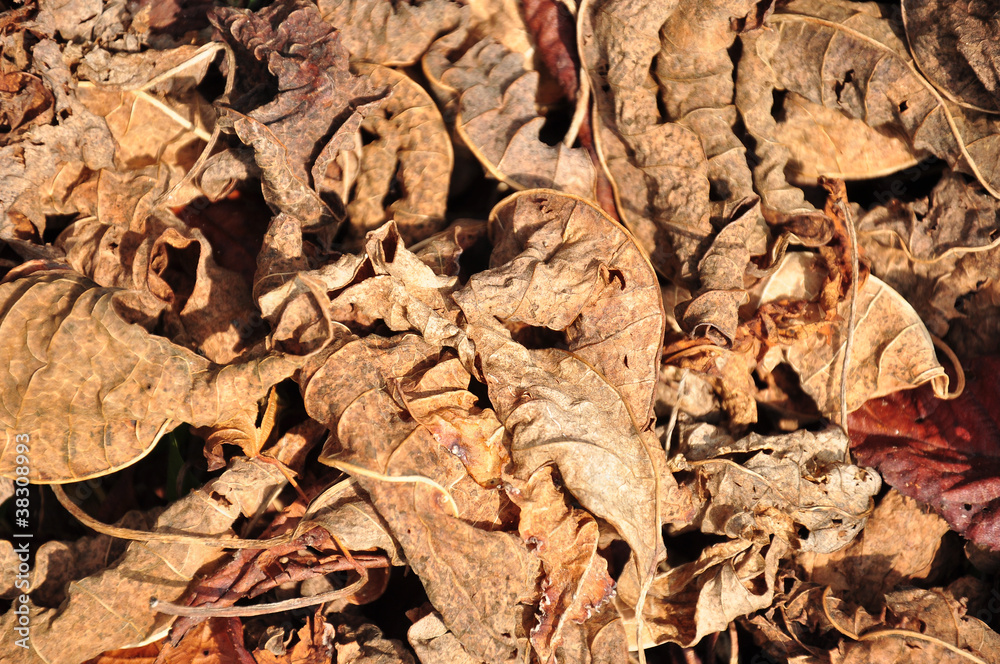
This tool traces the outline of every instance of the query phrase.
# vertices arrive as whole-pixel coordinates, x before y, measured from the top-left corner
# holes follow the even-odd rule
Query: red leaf
[[[974,542],[1000,550],[1000,388],[1000,357],[977,358],[973,370],[967,372],[968,383],[961,397],[950,401],[939,400],[925,387],[870,401],[849,417],[853,451],[858,464],[877,468],[886,482],[904,494],[927,503],[947,520],[952,528]]]

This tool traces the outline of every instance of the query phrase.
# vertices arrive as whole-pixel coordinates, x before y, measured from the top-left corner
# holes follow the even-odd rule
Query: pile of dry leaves
[[[914,0],[883,4],[842,0],[251,0],[249,8],[218,0],[33,0],[0,13],[0,415],[7,442],[0,448],[0,529],[0,661],[16,663],[216,662],[382,664],[707,662],[1000,662],[1000,25],[990,2]],[[26,467],[33,489],[14,494]]]

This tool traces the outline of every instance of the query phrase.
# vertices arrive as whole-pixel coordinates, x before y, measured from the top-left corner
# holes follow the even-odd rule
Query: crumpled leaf
[[[858,322],[854,332],[854,343],[848,371],[848,411],[857,410],[867,400],[930,382],[938,396],[947,395],[949,379],[935,357],[933,342],[913,308],[897,293],[874,276],[870,276],[858,290],[857,301]],[[826,334],[806,333],[783,350],[784,358],[799,376],[802,389],[813,399],[821,412],[833,417],[840,411],[840,390],[849,303],[842,301],[837,306],[838,319]],[[811,300],[819,292],[822,275],[813,256],[803,253],[787,254],[779,269],[761,283],[760,303],[784,300]]]
[[[846,547],[832,553],[800,552],[796,554],[796,561],[804,570],[804,580],[821,585],[830,586],[837,595],[870,607],[880,602],[885,594],[899,587],[916,583],[925,584],[940,575],[942,564],[936,560],[945,546],[941,538],[949,529],[947,522],[914,500],[892,489],[880,502],[867,520],[863,531]]]
[[[351,68],[375,87],[390,89],[389,96],[364,119],[355,136],[355,142],[338,156],[338,163],[328,165],[325,172],[326,187],[338,190],[342,201],[348,201],[347,212],[353,230],[360,237],[392,218],[408,244],[423,239],[443,228],[453,160],[451,141],[440,114],[429,95],[406,75],[382,66],[360,63]],[[362,146],[361,131],[370,136]]]
[[[568,146],[561,142],[552,147],[540,138],[546,118],[537,110],[541,74],[529,68],[527,54],[511,51],[502,43],[491,37],[482,39],[463,52],[459,49],[467,35],[463,30],[447,36],[436,42],[423,61],[425,71],[446,104],[454,109],[454,120],[457,133],[490,175],[517,189],[547,187],[586,197],[595,196],[596,174],[592,160],[585,149]]]
[[[917,163],[919,157],[913,153],[908,142],[895,135],[880,133],[860,120],[848,117],[839,111],[825,107],[793,92],[787,92],[784,97],[781,109],[782,115],[775,128],[775,138],[789,150],[789,159],[787,167],[789,181],[799,185],[816,185],[821,176],[846,180],[860,180],[880,177],[903,170]]]
[[[318,6],[323,19],[337,29],[341,40],[354,62],[376,63],[389,67],[404,67],[416,63],[437,37],[459,28],[463,15],[463,6],[449,0],[426,0],[418,4],[403,3],[399,4],[387,3],[376,0],[318,0]]]
[[[788,146],[776,140],[777,124],[772,114],[774,87],[779,84],[773,60],[779,55],[779,33],[768,26],[764,29],[747,32],[741,36],[742,51],[737,69],[737,83],[735,91],[735,103],[748,133],[755,143],[751,157],[754,188],[760,197],[763,214],[772,224],[786,227],[808,245],[823,245],[827,239],[825,218],[805,198],[803,192],[786,181],[785,171],[791,156]]]
[[[161,435],[184,421],[196,426],[228,420],[247,407],[256,409],[256,402],[270,386],[293,374],[297,364],[276,353],[230,365],[213,365],[210,361],[128,322],[119,295],[125,291],[97,287],[93,282],[68,270],[40,271],[0,285],[1,327],[8,341],[0,352],[4,424],[9,442],[0,458],[0,472],[12,476],[15,463],[12,444],[14,433],[27,433],[32,441],[31,480],[60,483],[104,475],[133,463],[149,452]]]
[[[945,99],[919,75],[901,39],[873,5],[856,4],[842,1],[793,0],[771,18],[778,44],[771,62],[778,86],[864,121],[872,128],[905,134],[915,151],[927,151],[947,161],[954,168],[974,175],[992,195],[1000,197],[1000,171],[996,167],[996,157],[1000,135],[998,120],[992,116],[964,109]]]
[[[737,441],[712,425],[700,424],[681,436],[680,457],[671,460],[672,468],[697,470],[698,493],[704,497],[698,520],[701,531],[749,540],[757,530],[776,535],[801,551],[831,553],[847,546],[864,526],[874,497],[882,486],[877,474],[844,462],[848,441],[840,428],[832,428],[816,433],[804,431],[774,436],[749,435]],[[747,456],[740,464],[732,459]]]
[[[44,85],[39,77],[25,72],[0,73],[0,126],[4,126],[6,133],[0,141],[6,145],[35,126],[49,124],[53,115],[53,95]]]
[[[1000,112],[997,95],[1000,90],[1000,54],[994,45],[1000,36],[995,20],[995,11],[988,4],[968,1],[948,2],[903,0],[902,13],[908,44],[921,73],[946,97],[966,107],[987,112]]]
[[[734,103],[734,68],[729,51],[738,35],[735,26],[742,22],[744,30],[753,30],[763,17],[756,16],[759,7],[751,0],[712,0],[708,2],[687,3],[679,2],[664,24],[660,35],[660,51],[656,58],[654,75],[658,84],[658,95],[665,109],[667,118],[689,128],[698,135],[707,156],[708,177],[715,195],[713,199],[713,217],[729,219],[745,199],[755,197],[750,169],[746,157],[746,149],[733,130],[738,115]]]
[[[44,233],[47,207],[39,192],[58,175],[62,164],[79,162],[92,171],[114,167],[115,143],[104,119],[93,114],[73,94],[72,76],[58,44],[50,39],[43,39],[32,47],[32,68],[55,97],[54,110],[59,119],[56,125],[40,125],[27,132],[19,143],[0,147],[0,239],[19,247],[33,258],[51,256],[30,250],[30,243],[24,242],[15,222],[19,217],[28,219],[40,235]]]
[[[664,1],[636,5],[626,0],[605,0],[584,4],[578,12],[578,36],[582,63],[589,75],[597,110],[594,116],[595,136],[607,175],[613,184],[618,211],[660,273],[683,284],[692,280],[697,261],[713,230],[709,218],[709,187],[707,160],[699,136],[683,125],[663,121],[657,106],[656,91],[649,86],[649,75],[660,46],[659,31],[674,8],[674,2]]]
[[[149,168],[124,174],[104,170],[96,178],[96,208],[102,212],[100,217],[88,216],[69,225],[56,240],[56,246],[66,252],[66,261],[77,271],[105,287],[126,290],[120,297],[127,300],[132,320],[146,324],[158,318],[175,342],[200,352],[211,361],[226,364],[246,350],[246,341],[237,323],[248,319],[255,312],[249,288],[239,275],[218,265],[214,258],[213,248],[201,231],[189,227],[156,203],[165,186],[163,169]]]
[[[759,537],[752,540],[739,539],[704,547],[697,560],[657,573],[649,590],[643,612],[644,628],[641,645],[647,647],[666,642],[676,643],[684,647],[694,646],[705,635],[725,630],[732,620],[769,606],[773,600],[778,563],[787,550],[788,546],[777,537],[769,543],[767,537]],[[635,621],[629,606],[634,606],[638,598],[638,587],[634,567],[629,565],[618,581],[618,595],[614,601],[627,621]],[[625,628],[631,644],[636,630]]]
[[[1000,503],[1000,461],[997,457],[997,442],[1000,438],[1000,426],[996,419],[996,358],[987,357],[970,364],[966,388],[960,397],[945,401],[937,399],[926,388],[894,394],[870,401],[852,415],[850,421],[853,450],[858,460],[879,470],[886,482],[904,494],[925,502],[946,519],[951,527],[972,541],[994,548],[1000,548],[1000,521],[997,517],[997,507]]]
[[[582,510],[570,508],[564,495],[554,485],[552,467],[543,467],[530,476],[526,482],[509,492],[520,508],[519,533],[540,559],[545,577],[536,625],[531,632],[531,640],[534,650],[541,662],[570,661],[584,661],[573,652],[586,648],[585,622],[613,598],[615,585],[608,573],[607,561],[598,554],[599,527],[594,519]]]
[[[494,208],[490,216],[491,234],[494,246],[490,270],[473,275],[464,290],[454,296],[471,322],[486,313],[505,322],[563,331],[567,349],[602,375],[622,395],[629,412],[641,429],[652,416],[653,394],[665,320],[656,276],[646,256],[630,234],[590,202],[552,191],[534,190],[511,196]]]
[[[303,393],[309,415],[328,426],[334,433],[319,459],[334,466],[345,461],[368,472],[355,475],[406,554],[407,561],[421,579],[429,598],[467,651],[487,661],[509,661],[524,649],[516,635],[526,603],[533,600],[538,563],[517,536],[503,530],[498,493],[484,489],[471,478],[457,455],[424,426],[410,418],[404,406],[392,397],[401,388],[406,392],[451,392],[459,399],[470,377],[455,360],[443,362],[440,349],[411,334],[388,339],[376,336],[349,340],[314,357],[304,370]],[[455,515],[441,490],[411,477],[422,476],[448,490],[458,511]],[[368,475],[410,477],[403,483],[384,481]],[[494,560],[507,561],[502,570],[495,568]],[[463,440],[462,444],[475,445],[475,440]]]
[[[224,109],[219,122],[225,127],[231,127],[244,143],[252,147],[253,157],[261,172],[264,194],[272,208],[295,216],[308,228],[333,225],[333,231],[342,219],[343,202],[320,178],[328,163],[352,137],[368,109],[384,95],[363,78],[349,73],[347,52],[340,43],[335,30],[323,21],[316,6],[301,0],[283,0],[256,12],[227,8],[217,8],[212,20],[237,54],[246,70],[275,78],[278,94],[269,102],[257,105],[255,95],[248,94],[235,101],[236,107]],[[227,151],[211,157],[201,178],[203,188],[214,198],[229,192],[231,175],[246,173],[246,152]],[[319,114],[312,110],[320,107],[328,110]],[[310,48],[298,47],[305,42]]]
[[[877,206],[859,219],[858,226],[859,242],[872,263],[872,271],[910,301],[930,331],[941,338],[948,334],[948,341],[965,357],[993,351],[997,335],[996,318],[991,314],[1000,304],[997,290],[998,218],[1000,203],[975,183],[969,183],[965,176],[948,171],[941,179],[927,197],[911,202]]]
[[[167,618],[149,609],[150,596],[172,601],[184,594],[188,585],[203,566],[221,556],[221,549],[183,543],[133,542],[117,565],[69,585],[67,603],[55,610],[30,605],[31,634],[29,650],[11,646],[4,641],[16,638],[15,626],[17,619],[12,609],[0,618],[3,629],[0,644],[12,664],[40,663],[76,664],[107,650],[142,642],[162,629],[170,622]],[[251,460],[235,459],[230,470],[206,486],[189,494],[166,509],[157,521],[157,531],[185,532],[216,536],[224,535],[239,516],[251,516],[286,481],[273,465]],[[87,639],[69,639],[66,634],[87,633]]]

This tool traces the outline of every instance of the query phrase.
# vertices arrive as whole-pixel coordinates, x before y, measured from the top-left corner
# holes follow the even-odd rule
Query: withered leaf
[[[788,173],[790,181],[802,185],[815,185],[821,176],[847,180],[859,180],[881,177],[913,166],[918,161],[908,142],[897,136],[880,133],[860,120],[848,117],[841,112],[813,102],[793,92],[788,92],[783,99],[781,118],[775,129],[775,138],[787,147],[789,154]]]
[[[734,100],[733,64],[729,51],[738,35],[732,25],[756,11],[758,5],[750,0],[713,0],[709,2],[679,3],[663,25],[660,37],[660,51],[656,58],[655,73],[659,95],[668,119],[690,128],[700,139],[708,161],[708,177],[719,201],[713,204],[713,217],[729,218],[742,201],[754,195],[751,172],[746,159],[746,148],[733,131],[737,116]]]
[[[358,132],[364,132],[371,137],[362,146],[360,133],[356,135],[356,141],[337,157],[347,162],[339,166],[340,178],[331,177],[329,165],[325,173],[317,171],[320,161],[314,168],[314,178],[326,188],[338,191],[345,202],[351,226],[359,237],[393,219],[407,243],[422,240],[443,227],[453,160],[451,141],[440,114],[429,95],[408,76],[383,66],[360,63],[351,68],[376,87],[390,89],[390,95],[363,120]]]
[[[656,91],[649,86],[649,75],[660,46],[659,30],[675,7],[672,2],[652,2],[640,6],[615,0],[603,0],[583,4],[578,12],[577,29],[581,58],[595,96],[594,135],[607,173],[613,185],[619,213],[661,274],[683,281],[693,279],[696,263],[712,230],[709,218],[709,188],[707,160],[699,136],[683,125],[664,121],[658,109]]]
[[[687,647],[694,645],[706,634],[725,630],[732,620],[769,606],[774,598],[776,567],[789,546],[778,538],[757,537],[753,540],[738,539],[705,547],[697,560],[658,573],[651,585],[644,609],[644,631],[641,645],[647,648],[659,643],[672,642]],[[634,615],[629,608],[637,602],[639,589],[634,568],[629,564],[619,580],[615,603],[628,622],[634,622]],[[636,630],[625,628],[631,644]]]
[[[352,61],[374,63],[386,66],[403,67],[416,63],[436,38],[458,28],[463,18],[463,6],[449,0],[429,0],[416,4],[401,4],[385,3],[380,0],[318,0],[318,6],[324,20],[337,29],[341,40],[349,53]]]
[[[219,557],[222,552],[217,548],[183,543],[133,542],[115,566],[69,585],[66,604],[57,609],[45,609],[30,605],[31,636],[29,649],[10,647],[0,639],[0,646],[13,664],[48,662],[70,664],[86,660],[106,650],[140,643],[168,625],[170,619],[148,609],[150,596],[174,600],[185,593],[188,585],[203,566]],[[230,470],[211,483],[174,503],[157,519],[157,530],[219,536],[224,535],[239,516],[252,516],[286,481],[273,465],[251,460],[237,459]],[[5,638],[13,638],[17,618],[12,609],[1,618]],[[78,633],[87,634],[85,639],[67,637]]]
[[[940,337],[946,337],[966,357],[989,352],[995,348],[996,330],[995,317],[991,315],[1000,301],[996,294],[997,282],[997,215],[1000,203],[974,182],[970,183],[965,176],[949,171],[941,179],[927,197],[912,202],[876,206],[861,218],[858,224],[859,242],[872,263],[872,271],[910,301],[930,331]]]
[[[771,18],[779,42],[771,63],[779,86],[827,107],[840,110],[876,129],[900,132],[908,138],[914,150],[931,152],[957,169],[972,174],[996,197],[1000,193],[1000,171],[995,167],[1000,125],[995,117],[962,108],[943,98],[917,71],[900,37],[892,31],[892,25],[871,6],[842,1],[792,0]]]
[[[456,132],[490,174],[517,189],[547,187],[586,197],[594,197],[596,174],[592,160],[585,149],[568,146],[561,142],[554,146],[543,141],[540,134],[546,120],[537,110],[540,81],[540,72],[529,70],[525,53],[512,52],[494,38],[483,39],[463,52],[455,53],[462,32],[440,39],[424,59],[424,67],[445,98],[454,107]]]
[[[753,533],[759,531],[778,536],[801,551],[829,553],[847,546],[864,526],[873,499],[882,485],[877,474],[843,462],[849,442],[840,428],[832,428],[816,433],[804,431],[775,436],[752,434],[736,441],[714,426],[701,424],[685,432],[681,439],[680,458],[672,459],[671,466],[697,470],[699,493],[708,495],[698,520],[701,530],[734,538],[752,539]],[[752,455],[740,464],[732,459]]]
[[[949,378],[936,358],[930,335],[911,306],[897,292],[871,275],[857,293],[858,322],[854,332],[854,342],[848,370],[848,411],[856,410],[867,400],[930,382],[938,396],[947,394]],[[840,390],[849,303],[842,301],[837,308],[839,319],[833,323],[828,338],[822,334],[805,334],[783,350],[786,360],[799,376],[802,388],[815,402],[820,411],[831,416],[839,412]],[[814,257],[808,253],[787,254],[780,268],[762,283],[761,303],[781,299],[810,300],[819,292],[822,275]]]
[[[853,451],[859,462],[877,468],[887,483],[902,493],[927,503],[946,519],[952,528],[970,539],[995,549],[1000,545],[1000,521],[997,517],[996,506],[1000,496],[997,480],[1000,474],[996,443],[1000,438],[1000,426],[996,421],[996,358],[979,358],[964,391],[957,399],[947,401],[934,398],[927,388],[898,393],[870,401],[850,417]]]
[[[247,407],[256,409],[256,401],[272,385],[291,375],[298,365],[276,353],[232,365],[215,365],[193,352],[151,334],[126,319],[118,290],[98,287],[86,278],[67,270],[37,272],[0,285],[1,326],[8,341],[0,351],[4,408],[2,416],[9,440],[0,459],[0,472],[11,475],[15,464],[12,441],[15,432],[28,434],[33,441],[31,475],[33,481],[61,483],[103,475],[133,463],[149,452],[161,435],[179,424],[208,425],[228,419]]]
[[[225,110],[220,120],[234,129],[244,143],[253,147],[254,157],[263,174],[264,195],[272,206],[296,216],[308,227],[339,223],[343,202],[335,196],[329,201],[321,199],[320,183],[311,181],[310,172],[314,160],[324,161],[324,152],[334,154],[357,129],[364,113],[385,94],[349,71],[347,53],[333,28],[323,21],[316,6],[300,0],[284,0],[257,12],[220,7],[213,15],[213,21],[237,53],[249,74],[269,72],[276,78],[278,94],[265,104],[257,104],[256,95],[249,94],[234,101],[235,107]],[[214,156],[206,168],[205,178],[223,179],[242,162],[237,153],[227,151]],[[328,109],[322,113],[312,112],[317,107]],[[259,86],[258,79],[247,83]]]
[[[441,363],[442,350],[411,334],[388,339],[371,335],[363,339],[354,339],[318,354],[307,366],[303,392],[309,414],[334,431],[320,458],[331,465],[346,462],[354,465],[357,483],[371,496],[374,505],[405,552],[407,562],[420,577],[429,598],[467,651],[487,661],[508,661],[524,649],[515,636],[526,604],[534,598],[538,563],[518,537],[498,529],[502,524],[498,492],[483,488],[469,477],[461,460],[463,445],[484,444],[469,438],[459,441],[439,440],[432,431],[409,416],[405,407],[394,398],[400,385],[409,383],[408,392],[451,392],[459,398],[470,378],[455,361]],[[402,477],[404,481],[387,481],[376,477]],[[506,561],[502,569],[495,568],[494,560]]]
[[[464,290],[454,296],[470,320],[477,321],[484,313],[508,323],[547,328],[565,333],[566,348],[597,371],[620,392],[634,420],[643,428],[652,415],[653,391],[665,320],[656,276],[641,248],[630,234],[589,201],[551,191],[539,190],[518,193],[499,204],[490,215],[491,233],[494,244],[490,269],[474,275]]]
[[[949,530],[947,522],[916,501],[893,490],[877,505],[858,537],[846,547],[833,553],[800,552],[796,556],[796,562],[803,567],[806,580],[817,584],[830,586],[835,594],[867,606],[876,606],[885,594],[901,586],[924,583],[938,575],[940,564],[936,560],[943,547],[942,536]]]
[[[996,96],[1000,90],[1000,54],[995,45],[1000,35],[995,19],[995,12],[986,4],[962,0],[951,2],[903,0],[902,13],[908,44],[922,74],[943,94],[950,99],[970,108],[994,113],[1000,111]]]
[[[572,509],[553,482],[552,467],[542,467],[510,492],[513,500],[520,508],[519,533],[541,560],[545,579],[535,627],[531,632],[531,642],[541,662],[565,661],[566,655],[560,652],[586,643],[583,624],[609,602],[614,594],[614,582],[608,573],[607,561],[598,554],[599,528],[596,521],[582,510]]]

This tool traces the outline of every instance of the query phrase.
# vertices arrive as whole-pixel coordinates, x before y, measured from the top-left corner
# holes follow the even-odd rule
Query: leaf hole
[[[904,100],[898,104],[898,110],[901,114],[907,111],[908,109],[908,105],[907,101]]]
[[[853,82],[854,78],[854,69],[849,69],[845,74],[843,80],[839,81],[834,84],[834,91],[837,97],[838,103],[842,103],[842,94],[847,85]]]
[[[972,505],[970,504],[963,504],[963,510],[967,511],[967,512],[972,510]]]

